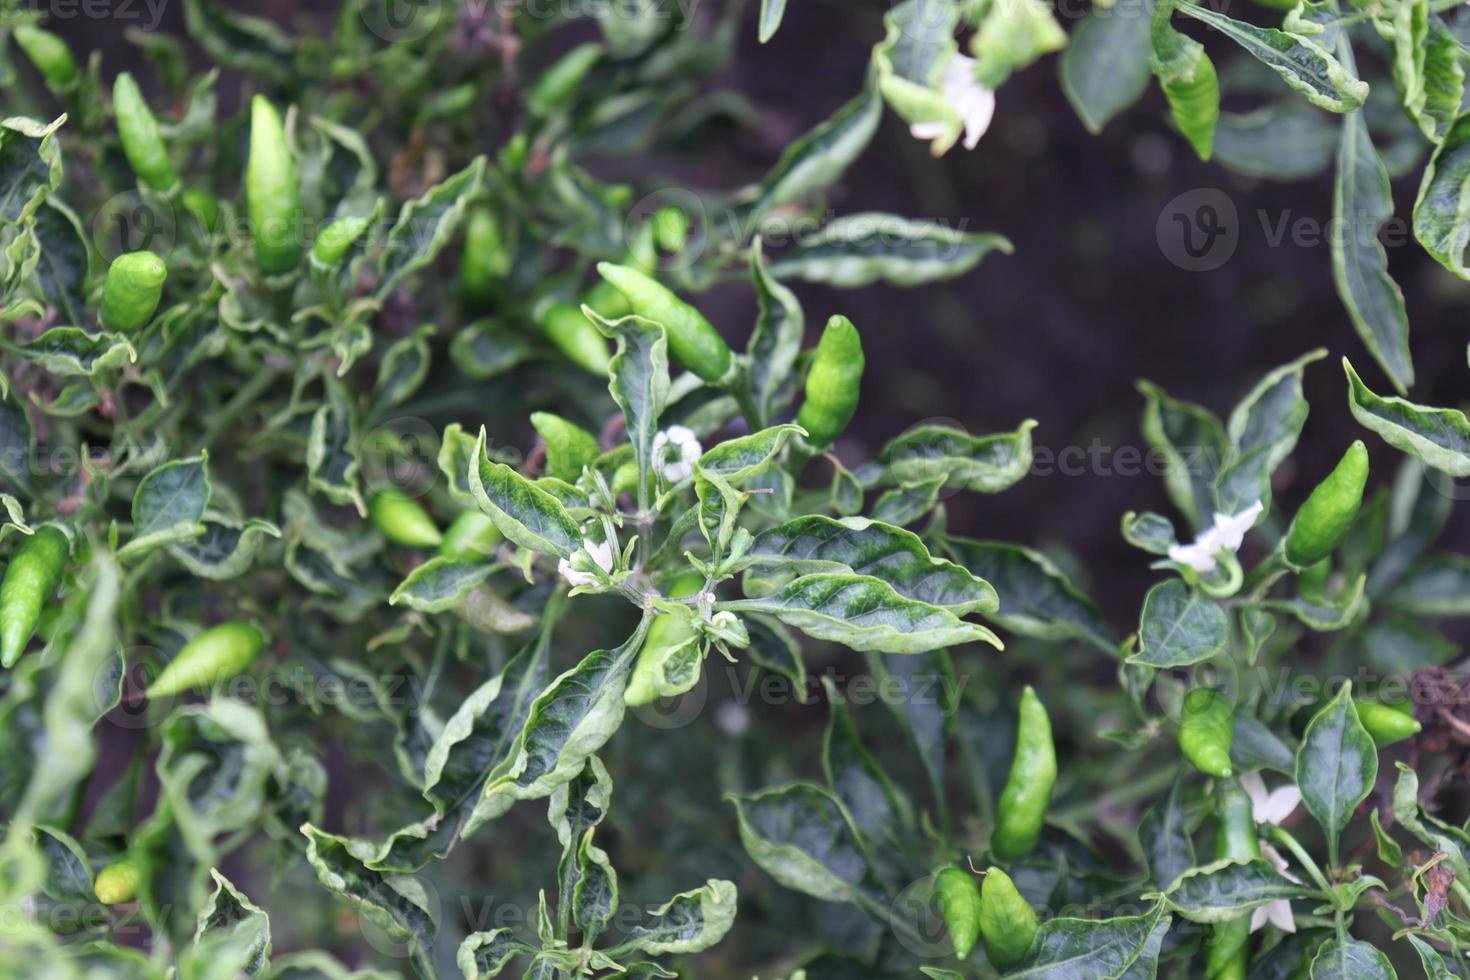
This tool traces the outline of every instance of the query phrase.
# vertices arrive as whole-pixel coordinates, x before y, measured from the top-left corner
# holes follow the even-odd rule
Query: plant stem
[[[1289,832],[1278,826],[1273,826],[1270,831],[1271,838],[1291,851],[1298,861],[1307,871],[1317,886],[1330,896],[1331,888],[1319,867]]]
[[[269,364],[264,364],[258,372],[237,391],[235,395],[215,416],[195,450],[196,453],[212,446],[215,442],[256,399],[260,397],[281,374],[281,369]]]

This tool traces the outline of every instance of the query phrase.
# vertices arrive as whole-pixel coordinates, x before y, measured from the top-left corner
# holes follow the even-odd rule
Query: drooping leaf
[[[454,235],[471,201],[480,193],[486,168],[486,159],[478,156],[470,165],[431,188],[417,199],[404,204],[395,222],[386,234],[383,251],[379,261],[376,297],[385,298],[411,274],[429,264]]]
[[[1369,390],[1345,357],[1343,361],[1349,384],[1349,408],[1358,422],[1376,433],[1392,446],[1415,457],[1430,466],[1456,477],[1470,476],[1470,422],[1460,410],[1428,408],[1394,396],[1382,397]]]
[[[1098,133],[1114,117],[1134,104],[1146,90],[1149,74],[1151,3],[1140,8],[1124,10],[1116,8],[1093,7],[1081,20],[1072,32],[1067,46],[1060,57],[1059,72],[1063,91],[1089,132]]]
[[[1009,240],[998,234],[963,231],[938,222],[909,219],[879,212],[842,215],[773,260],[770,271],[778,278],[824,283],[840,288],[855,288],[881,281],[906,287],[953,278],[970,270],[993,250],[1008,254],[1014,250]]]
[[[990,616],[996,623],[1021,635],[1049,640],[1079,639],[1111,655],[1116,652],[1117,644],[1094,603],[1074,586],[1056,565],[1039,552],[1011,544],[947,537],[946,546],[957,562],[992,585],[998,593],[1001,608]]]

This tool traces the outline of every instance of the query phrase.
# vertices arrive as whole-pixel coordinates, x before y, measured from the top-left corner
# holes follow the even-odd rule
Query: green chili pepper
[[[805,384],[806,398],[797,416],[797,423],[807,430],[809,443],[820,449],[828,447],[847,426],[856,410],[865,360],[859,335],[853,324],[845,317],[837,315],[830,318],[819,342]]]
[[[683,209],[672,204],[658,210],[653,217],[654,237],[658,247],[668,254],[676,253],[683,249],[686,243],[690,227],[689,217]]]
[[[480,205],[471,210],[465,223],[465,239],[459,273],[460,285],[466,299],[473,305],[484,306],[494,299],[510,270],[509,256],[505,247],[499,221],[490,206]]]
[[[299,232],[300,213],[299,186],[295,161],[289,148],[281,119],[275,108],[264,96],[256,95],[252,101],[250,143],[245,182],[248,209],[258,267],[268,276],[279,276],[293,271],[299,264],[302,249]]]
[[[343,260],[354,243],[360,238],[372,220],[365,216],[347,216],[336,220],[322,230],[314,243],[311,255],[314,264],[324,269],[336,268]]]
[[[1221,778],[1229,778],[1233,773],[1230,756],[1233,739],[1233,705],[1222,693],[1208,688],[1194,688],[1188,692],[1183,702],[1178,739],[1180,747],[1185,757],[1204,773]]]
[[[540,318],[540,326],[553,343],[576,364],[591,373],[606,377],[611,359],[608,349],[608,341],[579,308],[569,304],[557,303],[549,306]]]
[[[583,299],[583,303],[591,308],[606,320],[616,320],[628,315],[633,311],[625,296],[608,282],[600,280],[588,290]]]
[[[168,149],[160,133],[157,121],[135,80],[127,71],[117,75],[113,90],[113,106],[123,151],[139,180],[154,190],[164,193],[171,191],[179,181],[169,157]]]
[[[60,584],[70,550],[70,541],[59,528],[47,525],[39,528],[20,545],[11,560],[0,583],[0,667],[8,668],[14,665],[24,651],[41,618],[43,606]]]
[[[203,631],[185,644],[174,659],[167,664],[146,691],[147,698],[171,696],[189,690],[206,688],[236,676],[249,667],[264,647],[264,636],[255,626],[241,622],[228,622]]]
[[[109,265],[98,317],[102,326],[109,330],[129,332],[139,329],[148,323],[159,305],[168,271],[163,260],[152,252],[142,251],[122,254]]]
[[[671,291],[643,272],[627,266],[603,262],[597,267],[600,274],[626,297],[633,313],[663,325],[667,331],[669,352],[675,360],[704,380],[712,383],[724,381],[733,370],[733,356],[729,347],[713,326],[697,309],[680,299]]]
[[[581,475],[584,467],[595,461],[601,453],[597,438],[588,431],[553,413],[537,412],[530,416],[531,423],[546,445],[546,470],[549,475],[567,482],[575,482]]]
[[[650,625],[632,675],[625,689],[625,703],[635,707],[651,703],[661,696],[660,689],[664,666],[669,658],[697,636],[697,632],[685,617],[669,613],[658,614]],[[677,578],[667,593],[670,598],[684,598],[698,593],[705,586],[705,579],[697,574],[690,573]]]
[[[393,491],[373,495],[368,504],[369,516],[380,532],[391,542],[407,547],[430,548],[439,546],[443,537],[438,527],[423,506],[415,499]]]
[[[1057,774],[1057,763],[1050,722],[1046,709],[1032,687],[1026,686],[1021,698],[1015,751],[1008,779],[998,802],[996,827],[990,843],[991,853],[1004,860],[1013,860],[1025,856],[1034,848],[1039,838]]]
[[[533,115],[545,117],[564,104],[572,95],[603,52],[599,44],[588,42],[575,47],[542,72],[528,98],[528,105]]]
[[[967,958],[981,934],[982,900],[980,889],[969,872],[953,866],[938,870],[934,880],[934,895],[957,958],[961,960]]]
[[[1297,568],[1308,568],[1331,554],[1351,526],[1360,506],[1368,474],[1368,455],[1363,442],[1359,440],[1352,444],[1334,469],[1312,492],[1296,514],[1285,540],[1284,553],[1288,562]]]
[[[1259,858],[1261,854],[1250,798],[1235,778],[1220,779],[1216,785],[1216,812],[1219,823],[1217,859],[1244,862]],[[1245,914],[1215,925],[1207,945],[1206,980],[1243,980],[1248,962],[1248,945],[1251,915]],[[1170,883],[1160,883],[1164,888]]]
[[[103,905],[116,905],[128,902],[134,897],[141,878],[141,869],[132,861],[125,856],[109,864],[99,872],[94,882],[94,894]]]
[[[1359,719],[1379,748],[1414,737],[1422,730],[1422,725],[1409,713],[1388,705],[1353,698]]]
[[[463,512],[453,521],[445,532],[439,546],[439,555],[462,561],[484,561],[493,555],[495,547],[502,539],[502,534],[489,516],[478,510],[468,510]]]
[[[68,89],[78,78],[78,66],[65,41],[54,33],[32,25],[21,25],[14,28],[12,37],[51,87],[58,89]]]
[[[1038,918],[1034,910],[1019,892],[1011,878],[999,868],[991,867],[986,871],[981,890],[980,930],[989,958],[995,966],[1004,971],[1024,960],[1032,945],[1038,928]]]

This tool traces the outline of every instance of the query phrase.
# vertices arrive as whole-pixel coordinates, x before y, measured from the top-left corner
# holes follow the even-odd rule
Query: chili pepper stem
[[[1307,871],[1315,883],[1327,896],[1331,896],[1331,888],[1320,868],[1288,831],[1281,827],[1273,825],[1269,832],[1272,840],[1285,846],[1296,857],[1298,861]]]

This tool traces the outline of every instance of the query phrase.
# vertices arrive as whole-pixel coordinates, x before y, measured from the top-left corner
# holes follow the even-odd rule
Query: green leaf
[[[429,264],[454,235],[469,205],[482,190],[487,162],[484,157],[477,157],[470,165],[431,188],[420,197],[403,205],[395,222],[386,235],[383,252],[379,261],[379,277],[375,293],[378,299],[383,300],[410,275]]]
[[[895,845],[903,841],[912,824],[911,804],[861,741],[850,710],[830,679],[823,677],[832,714],[823,742],[823,769],[833,796],[845,810],[869,860],[890,855]]]
[[[1335,861],[1338,838],[1357,807],[1372,789],[1378,770],[1377,750],[1371,737],[1359,720],[1351,695],[1351,685],[1344,683],[1336,697],[1317,712],[1309,724],[1297,754],[1296,781],[1302,792],[1303,803],[1325,831]]]
[[[1020,635],[1046,640],[1079,639],[1111,655],[1116,653],[1117,643],[1092,600],[1075,587],[1056,565],[1039,552],[1011,544],[947,537],[945,547],[959,563],[994,586],[1000,598],[1000,610],[988,615],[994,622]]]
[[[244,522],[220,515],[207,515],[202,518],[203,533],[191,539],[171,543],[168,547],[169,553],[196,576],[216,581],[222,581],[239,577],[249,570],[265,538],[281,538],[281,529],[269,522],[254,517]]]
[[[236,967],[238,973],[248,977],[258,977],[267,967],[271,949],[271,935],[269,919],[266,913],[253,903],[216,869],[210,870],[216,888],[200,914],[193,941],[195,949],[208,957],[212,967],[219,968],[225,961]]]
[[[1196,530],[1211,524],[1214,495],[1213,488],[1219,463],[1227,456],[1229,446],[1224,427],[1212,413],[1198,405],[1172,398],[1150,382],[1142,381],[1137,386],[1147,399],[1142,428],[1145,439],[1163,458],[1166,468],[1164,480],[1169,497]]]
[[[263,715],[255,707],[223,698],[206,704],[183,706],[167,717],[162,730],[163,749],[155,766],[171,816],[194,855],[208,854],[213,841],[219,836],[241,830],[257,821],[264,807],[269,783],[282,759],[271,739]]]
[[[218,62],[246,73],[262,76],[284,85],[295,73],[295,42],[272,21],[265,18],[235,13],[213,0],[184,0],[184,14],[189,33]]]
[[[1017,968],[1005,974],[1008,980],[1031,978],[1038,980],[1143,980],[1155,976],[1160,949],[1172,921],[1161,903],[1143,914],[1106,919],[1052,918],[1041,924],[1027,958]]]
[[[1145,599],[1141,617],[1138,651],[1127,658],[1128,663],[1164,668],[1187,666],[1212,658],[1223,650],[1229,638],[1229,618],[1221,607],[1201,592],[1191,589],[1178,579],[1170,579],[1151,588]]]
[[[751,425],[762,424],[789,405],[795,393],[797,377],[796,362],[805,332],[805,317],[797,297],[771,275],[764,259],[762,241],[757,237],[750,250],[751,277],[759,305],[758,315],[747,349],[749,360],[749,383],[759,416]]]
[[[504,322],[493,320],[480,320],[467,325],[457,330],[450,345],[450,358],[455,368],[471,377],[483,379],[500,376],[517,367],[532,357],[533,350],[523,334]]]
[[[944,74],[958,65],[952,60],[958,49],[955,32],[960,15],[958,5],[942,0],[905,0],[891,8],[884,16],[885,37],[873,50],[872,58],[879,90],[888,104],[907,124],[942,124],[943,134],[931,142],[931,151],[936,157],[951,149],[964,131],[964,121],[944,93]]]
[[[457,608],[474,588],[486,579],[495,568],[491,565],[460,561],[449,557],[440,556],[431,559],[413,570],[394,591],[389,599],[390,605],[405,605],[414,610],[432,613]]]
[[[119,367],[136,362],[137,354],[130,342],[121,336],[107,333],[89,334],[77,327],[53,327],[25,346],[13,349],[18,355],[37,364],[53,375],[91,377],[104,370]]]
[[[1231,761],[1241,773],[1269,767],[1290,776],[1295,775],[1295,754],[1281,739],[1256,717],[1244,711],[1235,713],[1233,735],[1230,750]]]
[[[55,138],[56,132],[66,120],[66,115],[46,124],[24,117],[14,116],[0,120],[0,220],[19,225],[35,214],[40,204],[60,183],[62,172],[60,148]]]
[[[759,27],[758,34],[760,42],[764,44],[770,40],[778,30],[786,8],[787,0],[762,0],[759,18]]]
[[[1156,555],[1166,555],[1171,547],[1178,544],[1175,529],[1172,522],[1161,515],[1150,512],[1139,513],[1128,511],[1122,519],[1122,535],[1129,544],[1148,553]]]
[[[869,865],[837,802],[827,792],[811,784],[799,783],[788,786],[763,790],[749,795],[727,797],[736,806],[742,843],[748,855],[763,870],[783,886],[824,901],[861,903],[871,887]]]
[[[207,466],[208,458],[204,453],[198,456],[169,462],[154,469],[142,478],[135,492],[132,505],[133,537],[119,553],[119,557],[129,557],[146,552],[160,546],[197,537],[205,531],[201,521],[212,492]]]
[[[943,478],[947,486],[983,493],[997,493],[1013,485],[1029,472],[1033,460],[1031,431],[1036,425],[1035,420],[1025,420],[1015,432],[979,437],[949,426],[925,425],[911,429],[887,444],[877,459],[884,468],[882,477],[905,488]]]
[[[991,585],[952,562],[933,557],[919,537],[903,529],[862,518],[833,519],[812,514],[758,533],[747,556],[758,568],[745,576],[745,591],[750,596],[754,585],[762,591],[774,591],[798,575],[814,572],[840,572],[881,578],[906,598],[948,608],[958,616],[974,612],[995,613],[1000,603]]]
[[[1292,453],[1309,412],[1308,404],[1302,394],[1302,378],[1305,367],[1325,357],[1326,351],[1318,349],[1271,371],[1261,379],[1231,413],[1227,427],[1231,450],[1217,479],[1215,510],[1235,515],[1259,501],[1269,506],[1271,494],[1270,475]]]
[[[1431,143],[1440,143],[1459,113],[1464,92],[1465,74],[1460,62],[1462,52],[1458,39],[1439,17],[1431,12],[1428,0],[1409,0],[1392,9],[1394,56],[1391,68],[1405,109]]]
[[[859,651],[915,653],[971,642],[985,642],[999,648],[1003,645],[986,627],[963,621],[949,610],[903,597],[883,580],[865,576],[828,573],[803,575],[769,596],[718,603],[720,609],[766,613],[813,637],[839,643]]]
[[[1405,937],[1417,953],[1428,980],[1454,980],[1458,975],[1449,968],[1442,954],[1436,950],[1421,938],[1411,933]]]
[[[1138,839],[1150,880],[1159,890],[1166,889],[1186,871],[1196,866],[1195,850],[1190,835],[1184,796],[1185,780],[1179,776],[1171,784],[1169,792],[1145,813],[1138,826]]]
[[[903,218],[892,214],[867,212],[837,217],[778,257],[771,265],[771,273],[779,279],[797,279],[828,284],[838,288],[856,288],[881,281],[907,287],[953,278],[971,270],[991,250],[1011,254],[1014,246],[1004,237],[995,233],[966,232],[938,222]]]
[[[653,491],[653,446],[668,398],[670,382],[667,334],[663,325],[635,316],[626,317],[616,321],[607,321],[585,306],[584,312],[598,329],[617,342],[617,351],[611,359],[609,389],[616,404],[622,409],[639,476],[640,499],[651,499]]]
[[[476,456],[476,437],[464,432],[460,424],[456,422],[448,425],[443,431],[437,457],[438,466],[446,481],[447,489],[456,502],[469,507],[477,506],[470,485],[470,472]]]
[[[568,558],[582,545],[580,527],[555,496],[505,465],[491,460],[486,452],[486,434],[483,426],[472,450],[469,477],[470,489],[481,510],[490,516],[504,536],[528,550]]]
[[[1384,604],[1406,613],[1422,616],[1470,616],[1470,558],[1461,555],[1445,554],[1436,557],[1410,570],[1382,600]]]
[[[1192,3],[1177,5],[1177,10],[1218,30],[1279,75],[1286,84],[1319,107],[1336,112],[1347,112],[1362,106],[1368,94],[1368,85],[1357,77],[1318,42],[1302,35],[1274,29],[1260,27],[1231,18],[1210,8]]]
[[[475,932],[466,937],[457,949],[456,962],[465,980],[488,980],[499,976],[507,964],[516,956],[537,952],[534,948],[514,938],[514,929],[506,927],[487,932]]]
[[[1470,476],[1470,421],[1463,412],[1451,409],[1427,408],[1397,397],[1380,397],[1367,388],[1346,358],[1342,361],[1349,381],[1349,407],[1355,419],[1396,448],[1417,458],[1427,465],[1456,477]]]
[[[1324,944],[1312,961],[1310,971],[1311,980],[1397,980],[1397,975],[1385,954],[1369,943],[1351,939],[1332,938]]]
[[[1013,2],[992,4],[987,7],[977,33],[971,38],[970,49],[976,60],[974,71],[978,83],[988,89],[998,89],[1014,72],[1029,66],[1043,55],[1062,49],[1067,44],[1067,36],[1058,23],[1049,5],[1037,0],[1017,0]]]
[[[328,383],[327,396],[312,417],[306,453],[308,485],[335,504],[353,506],[361,516],[367,516],[366,503],[362,496],[360,465],[356,450],[360,443],[357,432],[357,422],[343,386],[337,383]]]
[[[375,394],[378,404],[386,406],[397,406],[409,397],[421,386],[429,371],[431,356],[428,338],[434,331],[433,325],[426,325],[393,343],[385,352],[379,366],[375,388]]]
[[[491,775],[464,827],[467,835],[483,823],[504,814],[518,800],[544,798],[580,773],[588,757],[597,752],[620,726],[625,711],[624,691],[650,622],[646,615],[635,632],[618,649],[593,651],[576,666],[556,678],[534,702],[505,763]]]
[[[1459,277],[1470,280],[1470,269],[1464,262],[1466,248],[1470,243],[1470,113],[1456,118],[1436,148],[1422,177],[1413,213],[1413,228],[1416,237],[1430,255]]]
[[[414,877],[382,874],[365,867],[351,840],[322,831],[309,823],[300,828],[307,839],[307,858],[320,884],[381,929],[389,939],[406,945],[409,958],[422,977],[435,977],[432,948],[437,925],[429,909],[429,898],[421,881]]]
[[[1414,374],[1408,343],[1409,325],[1401,289],[1388,273],[1387,252],[1377,236],[1380,229],[1394,214],[1388,171],[1373,146],[1363,109],[1345,114],[1338,153],[1334,197],[1334,226],[1331,247],[1334,277],[1338,291],[1360,336],[1401,394],[1413,385]],[[1351,50],[1345,39],[1338,46],[1350,64]]]
[[[679,894],[651,912],[648,919],[631,928],[626,937],[609,955],[620,956],[636,951],[649,955],[682,954],[699,953],[714,946],[724,938],[733,924],[736,912],[737,889],[733,882],[712,879],[699,889]]]
[[[0,475],[8,486],[18,488],[28,496],[31,489],[31,470],[34,458],[34,434],[24,405],[0,376]]]
[[[61,324],[80,327],[86,324],[86,291],[90,278],[90,254],[76,214],[54,197],[36,211],[33,230],[40,252],[36,272],[42,298],[58,312]]]
[[[705,452],[697,462],[697,469],[704,477],[720,480],[733,485],[743,483],[763,473],[791,436],[805,432],[800,427],[792,424],[781,424],[747,435],[727,440]]]
[[[46,876],[42,888],[46,896],[60,903],[90,904],[96,901],[89,861],[84,850],[71,836],[56,828],[42,825],[34,828],[34,838],[37,848],[46,859]]]
[[[882,102],[874,85],[868,84],[859,96],[790,146],[756,190],[750,209],[757,220],[780,205],[803,200],[829,186],[838,180],[869,143],[881,118]]]
[[[1294,181],[1313,177],[1323,172],[1332,161],[1339,144],[1339,131],[1321,111],[1292,97],[1243,113],[1222,112],[1216,127],[1212,159],[1241,174],[1281,181]]]
[[[1149,56],[1151,52],[1151,3],[1146,3],[1140,8],[1095,7],[1077,24],[1059,61],[1060,82],[1064,93],[1088,131],[1097,134],[1114,117],[1132,105],[1144,94],[1149,78]]]
[[[1217,923],[1236,918],[1242,914],[1274,901],[1311,897],[1313,892],[1288,878],[1268,861],[1258,858],[1246,862],[1223,860],[1188,871],[1171,884],[1163,897],[1169,908],[1191,921],[1203,923]]]

